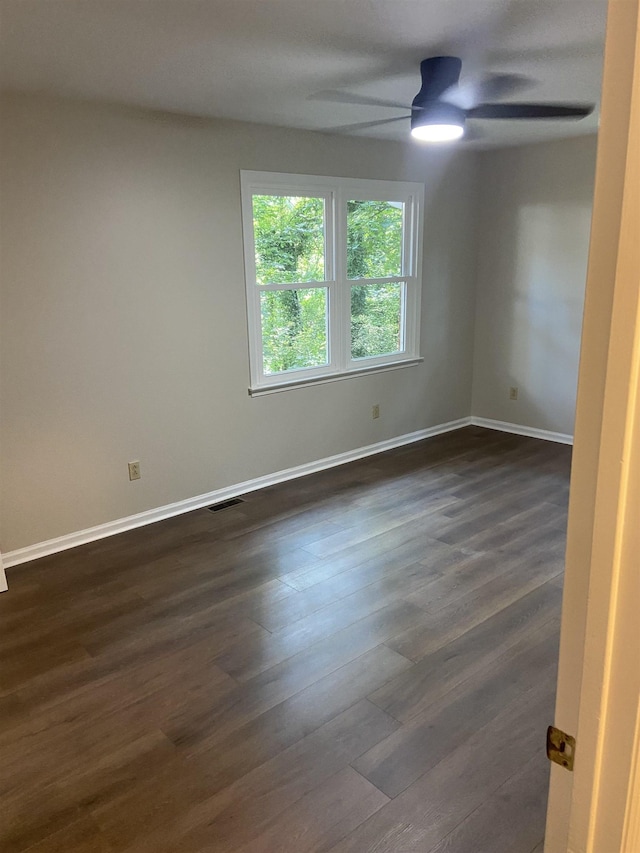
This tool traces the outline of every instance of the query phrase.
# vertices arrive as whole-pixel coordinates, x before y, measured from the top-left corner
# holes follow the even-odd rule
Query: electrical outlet
[[[380,408],[379,404],[374,404],[372,408],[372,419],[376,419],[380,417]]]
[[[129,477],[130,481],[141,479],[140,463],[139,461],[128,462]]]
[[[518,387],[513,386],[509,388],[509,399],[513,401],[517,400],[518,398]]]

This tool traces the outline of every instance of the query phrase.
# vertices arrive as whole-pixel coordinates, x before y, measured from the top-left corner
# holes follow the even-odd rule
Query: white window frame
[[[361,374],[413,365],[422,360],[419,355],[424,185],[419,183],[339,178],[242,170],[240,174],[245,267],[250,373],[250,394],[254,395],[351,377]],[[252,199],[254,195],[278,195],[307,196],[325,199],[325,281],[278,285],[257,285],[256,276]],[[326,287],[328,298],[328,363],[319,367],[301,368],[270,375],[264,373],[260,300],[261,291]],[[346,279],[347,240],[347,200],[399,201],[404,203],[403,256],[401,275],[375,279]],[[351,285],[404,282],[403,316],[402,320],[404,349],[396,353],[357,359],[351,359]]]

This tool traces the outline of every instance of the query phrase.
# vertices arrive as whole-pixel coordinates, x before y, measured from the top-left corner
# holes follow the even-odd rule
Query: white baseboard
[[[566,434],[505,422],[472,416],[469,420],[472,425],[491,429],[540,439],[569,445],[573,445],[573,435]]]
[[[1,556],[5,568],[14,566],[110,536],[220,502],[250,492],[337,466],[470,425],[566,444],[573,444],[573,436],[500,421],[472,416],[441,424],[322,459],[283,470],[140,513],[8,552]],[[0,590],[4,587],[0,576]]]
[[[462,418],[318,460],[293,467],[237,484],[212,491],[208,493],[119,519],[2,554],[4,566],[11,567],[129,530],[159,521],[260,489],[340,465],[467,426],[472,423],[471,418]]]

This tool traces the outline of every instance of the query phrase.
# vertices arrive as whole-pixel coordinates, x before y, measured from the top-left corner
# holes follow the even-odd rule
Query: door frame
[[[638,0],[609,0],[596,176],[577,401],[555,724],[577,738],[574,774],[552,764],[544,853],[637,853],[640,849],[640,563],[640,194],[640,19]]]

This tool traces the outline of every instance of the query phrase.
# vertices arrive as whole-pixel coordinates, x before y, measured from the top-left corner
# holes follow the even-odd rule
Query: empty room
[[[637,853],[640,738],[633,554],[637,554],[637,312],[637,216],[638,0],[344,0],[1,0],[0,529],[0,850],[9,852],[308,853]]]

